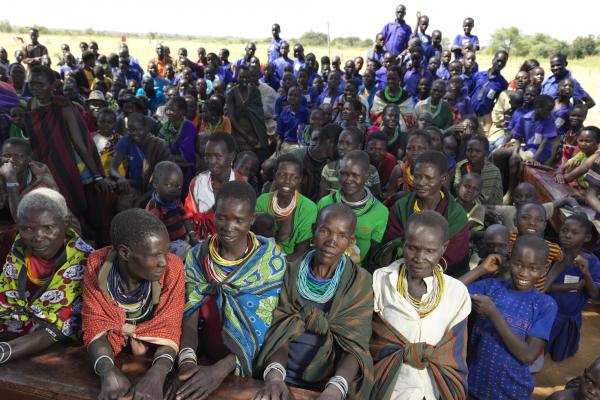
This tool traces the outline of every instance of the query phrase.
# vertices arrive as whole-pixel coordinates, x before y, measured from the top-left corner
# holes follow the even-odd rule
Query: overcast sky
[[[282,25],[282,38],[299,37],[302,33],[311,30],[326,33],[328,21],[332,38],[343,36],[358,36],[362,38],[373,38],[386,23],[393,20],[395,8],[400,2],[388,0],[333,1],[315,0],[294,1],[284,0],[261,0],[257,1],[239,0],[220,1],[184,0],[175,1],[155,0],[140,1],[124,0],[81,1],[66,3],[43,0],[13,1],[3,7],[1,19],[8,19],[13,25],[24,26],[35,24],[55,28],[95,29],[122,32],[157,32],[211,36],[235,36],[253,38],[262,38],[270,36],[270,25],[276,21]],[[516,0],[486,1],[444,0],[411,0],[402,2],[407,8],[407,24],[414,26],[416,12],[420,11],[430,17],[430,30],[439,29],[450,39],[462,31],[462,20],[468,16],[475,18],[475,27],[473,33],[479,36],[482,43],[487,43],[492,32],[501,27],[517,26],[526,34],[543,32],[563,40],[571,40],[578,36],[592,34],[600,34],[595,3],[578,0],[568,1],[569,7],[565,7],[565,1]],[[502,8],[494,7],[494,3],[502,4]],[[171,7],[162,12],[160,7]]]

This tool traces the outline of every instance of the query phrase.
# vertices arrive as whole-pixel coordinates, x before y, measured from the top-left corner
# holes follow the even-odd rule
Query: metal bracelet
[[[0,342],[0,348],[2,351],[0,360],[0,364],[3,364],[9,360],[12,354],[12,349],[11,345],[7,342]],[[7,350],[4,349],[4,346],[6,346]]]
[[[173,368],[175,360],[174,361],[174,357],[169,354],[165,353],[158,356],[153,359],[152,366],[154,366],[157,361],[162,358],[165,358],[171,361],[171,365],[169,371],[167,372],[171,372]]]
[[[325,386],[331,385],[335,386],[342,394],[343,398],[346,398],[349,388],[348,384],[345,378],[341,376],[337,375],[338,376],[333,376],[328,382]]]
[[[95,360],[93,368],[96,375],[100,375],[99,374],[97,371],[97,367],[100,360],[104,359],[108,359],[112,364],[114,367],[114,361],[110,356],[106,355],[101,355]]]
[[[271,370],[275,370],[279,372],[282,376],[283,381],[285,381],[287,373],[285,368],[281,363],[275,362],[271,362],[265,369],[263,375],[263,380],[266,381],[266,378],[268,374],[269,374]]]

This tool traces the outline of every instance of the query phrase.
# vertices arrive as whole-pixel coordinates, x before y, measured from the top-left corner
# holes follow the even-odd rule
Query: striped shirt
[[[564,257],[562,250],[558,244],[545,240],[546,244],[548,245],[549,251],[547,259],[547,265],[546,275],[553,263],[562,261]],[[546,274],[536,282],[535,287],[541,292],[543,292],[545,288],[545,284]],[[517,237],[517,233],[512,232],[509,237],[510,245],[510,250],[512,250],[512,246]]]
[[[180,199],[176,200],[176,206],[173,208],[166,207],[160,204],[152,197],[147,204],[145,209],[160,219],[164,224],[168,230],[170,241],[185,240],[188,232],[183,222],[188,219]]]
[[[480,174],[482,181],[482,189],[479,198],[480,202],[484,205],[499,205],[503,204],[503,192],[502,179],[500,171],[496,166],[485,159],[483,168]],[[458,186],[462,176],[471,171],[467,160],[465,159],[456,164],[454,184],[455,193],[458,193]]]

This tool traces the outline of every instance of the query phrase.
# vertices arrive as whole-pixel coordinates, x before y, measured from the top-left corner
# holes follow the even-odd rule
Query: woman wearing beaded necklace
[[[402,89],[401,84],[401,78],[402,74],[400,68],[397,66],[390,66],[387,71],[387,87],[377,92],[374,99],[370,114],[371,125],[381,124],[384,107],[388,104],[394,104],[398,106],[401,114],[408,125],[411,125],[412,120],[413,102],[410,93]]]
[[[312,227],[317,217],[317,207],[312,201],[299,193],[302,176],[302,162],[290,153],[278,157],[274,171],[273,192],[261,195],[257,200],[256,211],[267,213],[275,218],[276,241],[286,255],[288,260],[294,260],[307,251],[312,237]]]
[[[172,369],[179,346],[182,319],[185,300],[185,284],[182,261],[176,256],[169,253],[169,235],[162,221],[148,212],[140,209],[129,209],[115,216],[111,224],[111,241],[113,246],[101,249],[91,254],[84,277],[83,307],[82,312],[84,339],[95,373],[100,376],[101,384],[99,399],[121,398],[127,394],[136,398],[162,399],[165,378]],[[114,358],[124,349],[136,356],[143,356],[152,351],[154,359],[151,366],[134,386],[115,364]]]
[[[227,182],[218,191],[215,206],[215,235],[193,247],[188,254],[185,265],[187,302],[185,308],[182,338],[178,361],[179,374],[170,391],[170,399],[207,398],[229,374],[248,377],[253,375],[253,362],[260,349],[271,322],[283,281],[286,266],[285,259],[273,240],[254,235],[250,230],[255,218],[256,195],[254,190],[247,182]]]
[[[348,252],[353,262],[367,268],[367,258],[371,248],[378,246],[382,239],[386,228],[388,217],[388,209],[377,200],[365,185],[369,175],[369,156],[363,150],[353,150],[345,155],[340,162],[339,177],[341,189],[330,194],[319,201],[317,206],[319,210],[330,204],[341,203],[350,207],[358,218],[355,231],[356,243]]]
[[[389,264],[394,256],[402,256],[402,243],[406,230],[406,225],[409,217],[424,210],[432,210],[438,212],[448,221],[449,227],[450,243],[443,255],[447,268],[447,273],[452,276],[460,276],[468,270],[469,244],[469,233],[467,216],[464,210],[444,186],[444,182],[448,179],[448,163],[445,155],[440,152],[432,150],[427,150],[418,156],[414,165],[413,175],[414,179],[414,191],[398,199],[390,209],[388,224],[383,243],[385,243],[380,252],[392,252],[387,256],[380,254],[383,258],[383,265]]]
[[[371,335],[372,299],[371,277],[369,273],[353,264],[344,253],[353,244],[356,219],[353,211],[342,203],[325,207],[320,213],[315,224],[314,237],[314,249],[304,255],[297,266],[287,268],[284,286],[280,294],[279,303],[274,315],[274,319],[256,363],[257,367],[256,373],[261,374],[265,382],[264,387],[254,396],[253,400],[287,400],[292,397],[286,384],[322,390],[319,399],[367,399],[372,385],[372,361],[369,354],[368,342]]]
[[[433,118],[431,123],[441,129],[447,129],[452,125],[454,117],[450,104],[443,99],[446,92],[446,85],[445,81],[438,79],[432,83],[432,86],[430,96],[424,100],[418,102],[413,111],[413,119],[417,120],[420,114],[424,112],[430,112]]]
[[[426,210],[412,215],[407,222],[403,248],[404,258],[376,271],[373,278],[374,308],[373,334],[371,344],[375,373],[375,383],[370,399],[375,400],[433,399],[454,400],[467,399],[466,385],[467,372],[466,357],[467,319],[471,309],[471,301],[466,287],[459,281],[444,274],[439,261],[449,243],[448,222],[435,211]]]

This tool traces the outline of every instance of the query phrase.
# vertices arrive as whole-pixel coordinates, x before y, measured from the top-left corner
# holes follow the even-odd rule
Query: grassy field
[[[208,52],[215,52],[224,47],[228,48],[231,54],[230,59],[233,61],[242,56],[244,52],[245,43],[241,42],[206,40],[206,41],[178,39],[154,40],[133,37],[127,39],[131,54],[136,57],[144,68],[149,60],[155,57],[155,47],[157,43],[161,42],[170,47],[172,55],[176,55],[178,47],[186,47],[191,58],[195,58],[197,47],[205,47]],[[60,44],[65,43],[70,44],[72,51],[77,55],[81,54],[78,47],[79,42],[94,40],[98,42],[101,53],[106,54],[117,51],[120,43],[120,38],[107,36],[90,37],[86,36],[42,35],[40,40],[48,49],[55,65],[60,55]],[[569,68],[580,83],[596,101],[600,103],[600,82],[597,78],[600,74],[600,55],[580,60],[571,60]],[[307,52],[314,52],[318,58],[324,55],[338,55],[344,60],[358,56],[365,56],[368,48],[331,48],[330,54],[327,47],[311,47],[305,46]],[[15,38],[15,33],[0,33],[0,45],[6,48],[11,60],[15,50],[20,47],[20,43]],[[509,81],[515,75],[524,58],[511,58],[503,74]],[[587,124],[600,125],[600,106],[597,106],[588,113]],[[268,44],[260,41],[257,45],[257,55],[261,61],[265,61]],[[488,67],[492,57],[482,52],[478,57],[480,69]],[[541,60],[548,77],[550,73],[548,60]],[[29,37],[22,36],[27,41]]]

